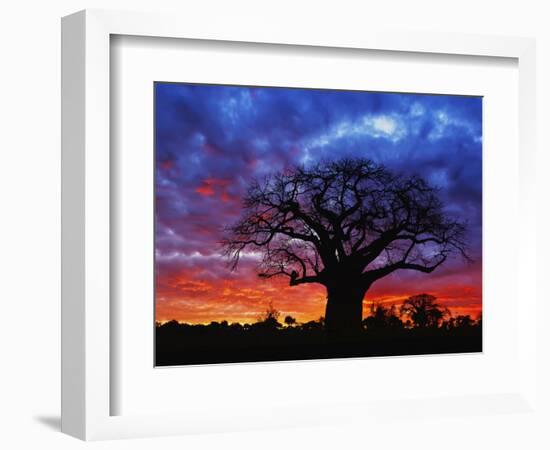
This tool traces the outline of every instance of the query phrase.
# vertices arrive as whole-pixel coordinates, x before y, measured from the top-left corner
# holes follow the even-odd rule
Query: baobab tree
[[[337,161],[320,163],[310,167],[297,167],[251,182],[244,199],[241,219],[227,229],[223,244],[232,268],[236,268],[243,251],[261,252],[258,276],[265,278],[280,276],[288,277],[290,286],[297,286],[308,283],[318,283],[326,287],[327,294],[325,325],[327,331],[336,334],[345,334],[362,330],[362,304],[365,294],[375,282],[399,270],[412,270],[430,274],[455,253],[467,257],[464,239],[465,225],[446,214],[436,189],[418,176],[404,176],[391,173],[388,169],[367,159],[345,159]]]

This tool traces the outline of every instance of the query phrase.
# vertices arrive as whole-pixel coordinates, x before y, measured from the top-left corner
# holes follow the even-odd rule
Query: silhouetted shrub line
[[[332,336],[326,333],[324,318],[299,324],[291,315],[284,318],[285,326],[278,321],[280,314],[271,304],[264,315],[254,324],[229,323],[225,321],[212,322],[208,325],[180,323],[174,320],[156,326],[156,365],[172,365],[285,360],[314,359],[371,356],[384,356],[476,352],[482,351],[482,319],[474,320],[468,315],[453,317],[435,302],[435,297],[422,294],[408,298],[399,309],[395,305],[387,307],[379,303],[372,303],[369,316],[364,319],[362,331],[349,336]]]

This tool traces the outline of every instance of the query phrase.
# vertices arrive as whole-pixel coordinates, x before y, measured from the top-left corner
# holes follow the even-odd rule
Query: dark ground
[[[245,362],[295,360],[359,357],[482,352],[482,338],[481,325],[450,329],[436,328],[389,329],[365,330],[353,337],[341,338],[328,338],[321,324],[315,322],[297,327],[279,327],[257,324],[246,327],[216,323],[208,325],[189,325],[170,322],[156,328],[156,366]]]

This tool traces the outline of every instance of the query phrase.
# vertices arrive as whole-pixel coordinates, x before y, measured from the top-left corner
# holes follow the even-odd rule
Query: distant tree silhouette
[[[239,332],[243,330],[244,326],[237,322],[233,322],[229,327],[231,327],[229,328],[235,331],[239,331]],[[245,325],[246,327],[246,324]]]
[[[288,326],[292,326],[296,324],[296,319],[293,317],[289,315],[287,315],[284,320],[284,323]]]
[[[455,328],[456,324],[456,320],[454,317],[449,317],[447,320],[443,320],[441,324],[441,327],[446,330],[451,330]]]
[[[269,303],[264,313],[259,317],[258,322],[262,322],[270,320],[275,320],[277,321],[280,316],[280,311],[279,311],[274,307],[272,302],[269,302]]]
[[[370,314],[363,322],[365,327],[370,330],[393,328],[402,328],[405,326],[398,316],[396,306],[392,305],[386,308],[383,304],[372,302],[370,308]]]
[[[410,318],[413,322],[415,327],[420,328],[437,327],[444,318],[450,315],[450,313],[448,309],[436,303],[436,297],[428,294],[420,294],[408,298],[403,303],[400,309],[401,314]]]
[[[177,329],[179,326],[179,322],[178,322],[175,320],[170,320],[162,325],[163,328],[168,329]]]
[[[458,315],[455,319],[455,326],[461,328],[473,326],[475,322],[471,317],[470,315]]]
[[[324,318],[322,317],[317,320],[318,321],[312,320],[302,324],[300,328],[304,331],[319,331],[324,330]]]
[[[157,326],[155,330],[155,360],[157,365],[170,365],[252,361],[310,359],[338,357],[449,353],[482,351],[482,328],[479,320],[475,321],[465,315],[441,321],[441,326],[419,326],[410,319],[404,324],[397,316],[397,308],[373,302],[370,309],[370,314],[363,322],[368,325],[358,334],[340,339],[327,339],[323,317],[293,326],[283,326],[275,319],[276,311],[271,304],[262,320],[251,325],[235,323],[225,326],[226,320],[212,321],[209,325],[182,323],[173,320]],[[434,301],[428,309],[433,311]],[[432,317],[440,317],[437,313]]]
[[[254,325],[259,326],[266,328],[274,329],[282,327],[282,324],[277,320],[280,316],[280,312],[274,308],[273,304],[270,302],[264,314],[259,317],[258,322]]]
[[[263,253],[259,277],[287,276],[291,286],[317,282],[325,287],[327,292],[326,314],[326,330],[334,334],[360,332],[362,325],[362,304],[365,294],[375,282],[398,270],[411,270],[430,273],[446,261],[451,254],[458,253],[467,258],[464,237],[465,225],[446,215],[436,189],[418,176],[405,177],[393,174],[384,167],[366,159],[345,159],[334,162],[323,162],[308,168],[300,167],[286,170],[250,184],[243,202],[244,207],[240,221],[227,229],[223,244],[234,270],[243,252],[249,248]]]

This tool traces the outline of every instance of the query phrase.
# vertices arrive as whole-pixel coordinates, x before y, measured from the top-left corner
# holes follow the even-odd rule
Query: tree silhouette
[[[444,317],[449,316],[450,312],[447,308],[443,307],[436,303],[436,297],[426,294],[420,294],[408,298],[403,303],[400,309],[401,314],[409,317],[413,322],[415,327],[422,328],[433,327],[437,327]]]
[[[296,324],[296,319],[293,317],[289,315],[287,315],[284,320],[284,323],[288,326],[292,326]]]
[[[384,167],[366,159],[346,159],[333,162],[323,162],[311,167],[298,167],[252,182],[243,201],[243,211],[240,221],[227,229],[223,244],[234,270],[243,252],[249,249],[262,252],[263,256],[259,270],[259,277],[287,276],[291,287],[308,283],[320,283],[327,289],[326,330],[337,334],[360,331],[362,326],[362,301],[369,288],[377,281],[398,270],[411,270],[430,273],[446,261],[452,253],[458,253],[466,257],[463,224],[446,215],[436,189],[417,176],[406,177],[393,174]]]
[[[367,329],[372,330],[390,328],[396,329],[397,328],[403,328],[404,325],[398,316],[396,306],[392,305],[386,308],[383,304],[372,302],[370,308],[370,315],[362,322]]]
[[[271,320],[277,321],[280,316],[280,311],[277,310],[274,306],[272,302],[269,302],[269,303],[263,315],[261,315],[258,319],[259,322],[265,322]]]
[[[263,315],[258,318],[258,322],[256,324],[263,328],[267,328],[272,329],[280,328],[282,326],[278,319],[280,316],[280,312],[274,308],[272,301],[268,305],[268,306]]]
[[[470,315],[458,315],[455,320],[455,326],[461,328],[474,326],[475,322],[471,317]]]

